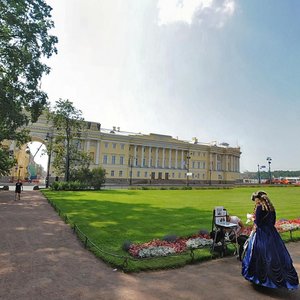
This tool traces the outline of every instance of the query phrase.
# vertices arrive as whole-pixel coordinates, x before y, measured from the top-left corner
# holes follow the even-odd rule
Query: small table
[[[224,256],[225,252],[225,235],[224,231],[230,229],[235,229],[239,226],[237,224],[229,222],[216,222],[215,225],[216,230],[212,246],[212,250],[213,252],[216,242],[217,236],[217,232],[220,232],[221,234],[221,239],[220,241],[222,245],[221,256],[222,257]],[[237,237],[235,234],[235,245],[236,251],[238,248]]]

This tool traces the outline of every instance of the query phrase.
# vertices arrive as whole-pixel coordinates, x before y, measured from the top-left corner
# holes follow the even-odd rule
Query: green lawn
[[[179,236],[186,236],[197,232],[201,229],[211,230],[212,211],[215,206],[224,206],[230,214],[239,216],[242,220],[246,222],[246,213],[253,213],[253,203],[249,198],[256,188],[236,188],[232,189],[177,190],[117,190],[70,192],[43,191],[44,195],[49,199],[74,223],[98,246],[106,252],[124,256],[128,255],[122,248],[123,243],[128,240],[137,243],[146,242],[156,238],[160,239],[166,235],[171,234]],[[267,187],[263,190],[267,191],[277,211],[277,219],[285,218],[292,219],[300,217],[300,188],[294,187]],[[185,255],[157,259],[133,261],[129,260],[127,271],[135,271],[147,269],[166,268],[184,265],[190,261],[190,255]],[[114,266],[120,266],[124,260],[105,253],[95,251],[96,255]],[[195,255],[195,261],[210,258],[209,250],[196,250]],[[297,239],[300,235],[297,231],[294,235]]]

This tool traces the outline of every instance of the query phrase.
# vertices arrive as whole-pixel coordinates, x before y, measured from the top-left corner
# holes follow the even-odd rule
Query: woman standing
[[[252,200],[255,201],[254,222],[254,233],[250,239],[247,251],[242,263],[242,275],[248,280],[256,284],[271,288],[275,288],[284,287],[290,289],[296,289],[299,284],[299,279],[291,258],[280,236],[275,227],[276,217],[276,213],[273,205],[267,195],[265,191],[259,191],[252,194]]]

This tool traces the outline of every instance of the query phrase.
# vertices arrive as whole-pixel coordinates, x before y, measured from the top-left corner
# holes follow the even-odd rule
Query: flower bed
[[[275,226],[279,233],[280,232],[285,232],[299,230],[300,228],[300,218],[292,220],[280,220],[276,222]]]
[[[128,247],[128,251],[133,257],[140,258],[161,257],[185,252],[191,249],[197,249],[212,246],[213,241],[208,234],[199,233],[189,237],[184,238],[184,237],[175,238],[171,241],[155,239],[149,242],[140,244],[132,244]],[[300,218],[293,220],[280,220],[276,222],[275,226],[279,233],[285,232],[292,231],[300,229]],[[243,234],[249,236],[253,226],[246,226],[242,233]]]
[[[138,244],[130,244],[128,251],[133,257],[142,258],[156,257],[165,256],[172,254],[185,252],[190,249],[194,249],[212,245],[212,240],[208,234],[197,234],[199,235],[194,235],[190,237],[184,238],[177,238],[173,241],[168,241],[156,239],[146,243]]]

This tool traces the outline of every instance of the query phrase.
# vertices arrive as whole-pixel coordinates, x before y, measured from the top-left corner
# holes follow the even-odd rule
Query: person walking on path
[[[15,201],[18,200],[20,200],[21,190],[23,190],[23,186],[22,182],[18,179],[15,186]]]
[[[290,290],[298,288],[299,282],[298,276],[289,253],[284,243],[275,227],[276,217],[275,209],[266,192],[262,191],[257,192],[252,194],[251,201],[255,201],[253,234],[251,236],[248,245],[247,251],[242,263],[242,274],[245,279],[255,284],[271,288],[278,288],[283,287]]]

